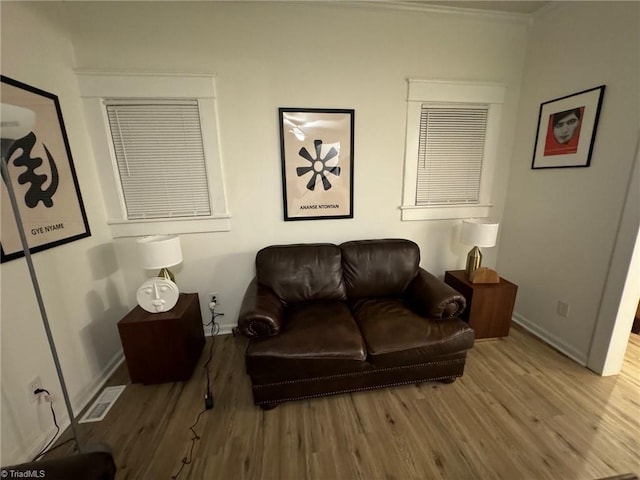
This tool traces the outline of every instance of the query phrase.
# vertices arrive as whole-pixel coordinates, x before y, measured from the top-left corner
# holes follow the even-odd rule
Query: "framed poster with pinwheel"
[[[279,108],[283,187],[284,221],[353,218],[354,115],[354,109]]]

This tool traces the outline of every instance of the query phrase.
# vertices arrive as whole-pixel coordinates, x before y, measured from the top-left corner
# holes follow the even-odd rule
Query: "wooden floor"
[[[435,383],[357,393],[306,401],[286,403],[267,413],[252,404],[250,382],[243,369],[244,338],[216,337],[211,371],[215,408],[203,413],[195,430],[201,437],[193,449],[193,462],[182,469],[179,479],[377,479],[588,480],[631,472],[640,474],[640,336],[633,335],[620,376],[602,378],[583,368],[518,328],[512,328],[510,336],[500,341],[478,342],[469,355],[465,375],[451,385]],[[188,454],[192,435],[189,429],[204,406],[204,370],[200,367],[189,382],[146,386],[129,384],[104,421],[80,426],[85,442],[106,442],[113,447],[118,469],[117,479],[169,479],[179,471],[182,458]],[[109,382],[109,386],[130,382],[124,364]],[[65,446],[50,455],[64,454]],[[202,366],[208,354],[206,349],[201,358]]]

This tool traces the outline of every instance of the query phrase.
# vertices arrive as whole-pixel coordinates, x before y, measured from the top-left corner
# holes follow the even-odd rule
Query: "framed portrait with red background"
[[[542,103],[540,107],[532,165],[532,169],[586,167],[590,165],[605,87],[602,85],[591,89]]]

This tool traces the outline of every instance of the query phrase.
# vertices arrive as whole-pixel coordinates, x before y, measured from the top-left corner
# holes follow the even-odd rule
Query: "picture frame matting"
[[[542,103],[540,107],[531,169],[567,168],[589,167],[593,150],[605,88],[605,84],[593,88]]]
[[[58,98],[53,94],[2,75],[0,79],[0,95],[3,104],[11,105],[32,111],[35,116],[35,122],[31,132],[19,139],[3,139],[3,156],[6,143],[7,149],[5,160],[16,198],[30,253],[38,252],[90,236],[91,234]],[[1,211],[0,249],[2,263],[25,256],[4,178],[0,185]]]
[[[354,119],[355,113],[353,109],[291,108],[279,108],[284,221],[353,218]]]

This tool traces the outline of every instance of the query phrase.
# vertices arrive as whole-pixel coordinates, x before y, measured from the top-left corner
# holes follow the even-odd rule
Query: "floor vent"
[[[97,422],[103,420],[120,395],[125,390],[126,385],[122,385],[120,386],[106,387],[90,407],[82,418],[79,423]]]

